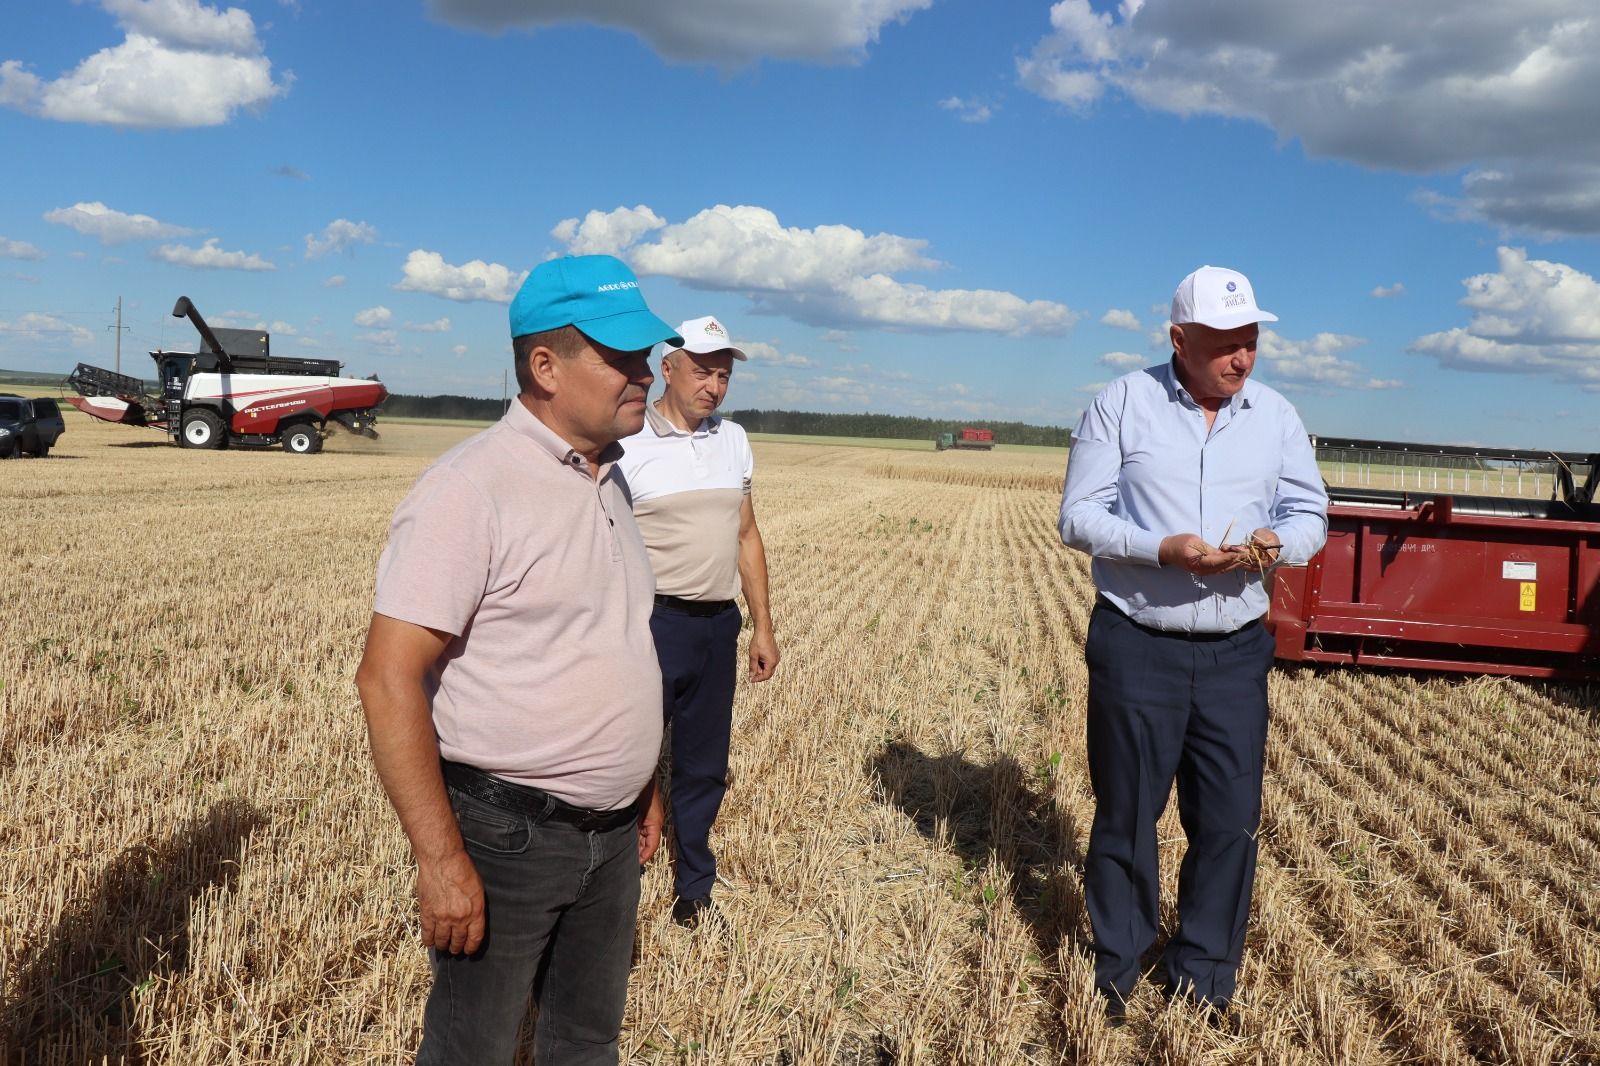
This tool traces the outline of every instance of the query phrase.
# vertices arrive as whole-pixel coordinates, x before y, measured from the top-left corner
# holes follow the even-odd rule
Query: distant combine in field
[[[941,433],[936,442],[936,451],[952,450],[979,450],[988,451],[993,449],[995,443],[992,430],[980,428],[964,427],[957,431]]]
[[[281,444],[286,452],[304,454],[319,452],[330,422],[353,433],[375,439],[376,409],[389,394],[377,379],[341,378],[343,364],[335,360],[271,356],[269,333],[259,330],[210,328],[187,297],[180,297],[171,314],[191,320],[208,350],[194,353],[151,352],[159,370],[160,396],[147,394],[145,383],[138,378],[80,363],[65,380],[79,395],[67,399],[82,412],[104,421],[160,429],[185,448],[218,449],[228,445],[264,449]]]

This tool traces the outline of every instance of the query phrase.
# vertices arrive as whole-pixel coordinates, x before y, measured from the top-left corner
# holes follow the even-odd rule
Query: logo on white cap
[[[1278,321],[1277,316],[1260,308],[1256,303],[1252,286],[1243,274],[1233,270],[1206,265],[1186,276],[1179,285],[1173,298],[1170,319],[1175,324],[1199,323],[1216,329],[1227,330],[1254,323]]]
[[[685,321],[679,328],[678,333],[683,339],[681,350],[702,355],[725,351],[730,352],[736,360],[747,360],[747,354],[729,342],[728,332],[713,315]]]

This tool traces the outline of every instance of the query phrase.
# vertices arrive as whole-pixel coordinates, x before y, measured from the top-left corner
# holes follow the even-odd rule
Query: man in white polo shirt
[[[748,655],[750,680],[758,683],[771,677],[779,660],[769,609],[766,559],[751,500],[753,457],[744,429],[715,415],[727,391],[734,361],[747,359],[715,317],[702,317],[681,325],[682,347],[668,345],[661,359],[665,393],[647,410],[644,429],[623,441],[622,469],[657,581],[651,627],[662,672],[664,717],[672,725],[670,795],[675,864],[674,921],[687,926],[697,925],[709,905],[717,867],[708,836],[725,794],[741,615],[734,601],[742,590],[753,626]]]

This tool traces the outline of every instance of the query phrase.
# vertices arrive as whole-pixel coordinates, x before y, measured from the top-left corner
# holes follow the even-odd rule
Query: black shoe
[[[1096,991],[1102,1001],[1106,1027],[1112,1029],[1124,1027],[1127,1022],[1127,1011],[1126,1004],[1122,997],[1114,992],[1109,993]]]
[[[680,898],[676,899],[672,908],[672,919],[675,924],[691,929],[699,925],[701,921],[716,915],[716,909],[709,895],[690,899]]]

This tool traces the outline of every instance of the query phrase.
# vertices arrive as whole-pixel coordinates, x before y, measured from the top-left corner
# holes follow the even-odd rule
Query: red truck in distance
[[[942,433],[936,443],[936,450],[992,450],[994,446],[993,432],[988,429],[965,427],[957,431]]]

